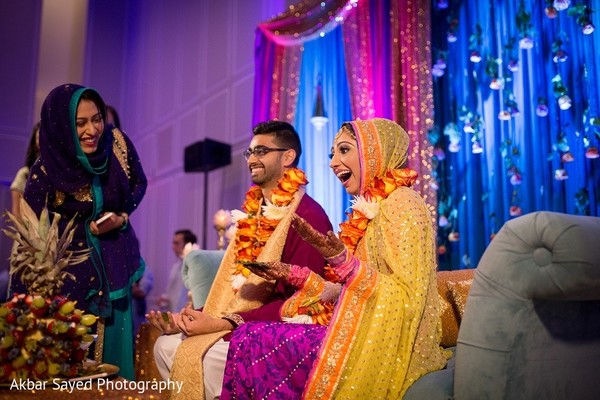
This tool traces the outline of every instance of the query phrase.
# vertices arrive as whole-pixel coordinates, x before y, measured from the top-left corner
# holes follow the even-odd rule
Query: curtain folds
[[[348,0],[336,0],[327,2],[312,0],[306,0],[289,7],[287,11],[268,21],[259,24],[256,30],[255,47],[255,75],[253,117],[252,125],[271,119],[275,119],[293,122],[299,85],[299,75],[302,53],[302,46],[305,42],[325,35],[337,26],[351,8],[347,6]]]
[[[254,123],[274,117],[296,123],[306,150],[304,169],[315,184],[308,192],[318,198],[336,223],[348,205],[347,198],[322,193],[339,186],[328,177],[327,161],[316,155],[327,152],[340,122],[354,118],[387,117],[403,125],[411,137],[409,166],[420,173],[416,188],[425,198],[437,218],[439,269],[474,268],[493,236],[507,220],[526,213],[542,210],[599,216],[600,212],[600,178],[598,150],[600,143],[600,35],[590,27],[600,27],[600,15],[596,1],[473,0],[354,0],[325,2],[303,1],[257,29]],[[318,75],[322,77],[323,95],[330,123],[320,132],[309,124]]]
[[[334,137],[342,123],[352,119],[349,90],[345,66],[345,54],[343,50],[343,39],[341,27],[338,27],[325,36],[305,43],[302,60],[298,98],[294,125],[302,136],[303,150],[300,167],[305,170],[310,183],[307,187],[307,193],[323,206],[335,228],[346,218],[344,212],[350,204],[349,197],[329,167],[330,160],[328,156]],[[314,111],[316,91],[319,82],[321,85],[324,109],[329,121],[320,131],[311,124],[310,119]]]
[[[347,196],[337,194],[331,198],[329,187],[338,188],[338,184],[322,175],[331,175],[327,164],[312,152],[328,152],[334,134],[344,120],[383,117],[395,120],[405,128],[411,137],[411,157],[408,165],[420,174],[414,187],[423,194],[435,218],[437,210],[435,193],[431,184],[431,160],[432,148],[426,136],[433,122],[432,84],[429,70],[431,55],[429,32],[431,6],[427,2],[404,0],[347,0],[326,2],[310,1],[300,2],[278,17],[259,25],[257,32],[255,97],[253,123],[272,118],[294,122],[299,131],[304,147],[311,150],[305,152],[305,171],[318,185],[309,186],[308,192],[321,201],[332,220],[336,223],[349,204]],[[330,120],[324,135],[303,122],[311,117],[311,108],[304,104],[314,95],[317,74],[322,77],[325,101],[335,99],[327,109]],[[321,53],[321,57],[306,61],[307,48],[315,46],[343,51],[343,57],[337,57],[331,52],[312,49],[311,54]],[[345,62],[345,71],[340,70],[339,61]],[[342,35],[336,28],[342,25]],[[333,186],[320,186],[322,182]],[[300,65],[305,72],[299,73]],[[306,94],[299,99],[299,93]],[[337,86],[331,87],[333,81]]]
[[[427,135],[433,126],[433,91],[431,73],[431,2],[403,0],[401,1],[392,1],[390,17],[392,25],[391,36],[391,59],[387,64],[391,70],[389,91],[391,96],[392,118],[404,126],[411,138],[409,158],[409,166],[420,174],[413,187],[422,195],[429,206],[435,223],[437,219],[437,197],[432,175],[432,147]]]
[[[284,12],[268,21],[262,23],[258,25],[258,29],[266,36],[268,40],[283,46],[289,46],[300,45],[306,42],[323,36],[336,27],[340,21],[342,21],[346,13],[352,9],[349,5],[355,1],[341,0],[331,0],[327,1],[319,0],[304,0],[291,6]]]
[[[349,14],[343,26],[344,38],[344,48],[345,54],[352,55],[351,57],[346,57],[346,68],[348,72],[352,111],[353,118],[368,119],[378,116],[385,116],[379,112],[381,111],[374,102],[380,103],[379,99],[383,100],[383,96],[376,98],[374,90],[375,80],[374,75],[377,71],[374,70],[373,62],[370,22],[371,15],[370,2],[358,2],[356,11]],[[382,42],[381,47],[385,47]]]

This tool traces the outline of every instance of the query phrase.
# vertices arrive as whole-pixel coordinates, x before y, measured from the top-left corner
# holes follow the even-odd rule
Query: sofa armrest
[[[482,257],[477,268],[480,278],[492,283],[509,298],[580,300],[600,300],[600,247],[599,243],[600,225],[600,218],[564,214],[552,212],[535,212],[507,222],[496,236]]]

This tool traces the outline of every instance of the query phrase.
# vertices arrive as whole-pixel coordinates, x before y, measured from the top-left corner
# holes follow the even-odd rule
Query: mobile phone
[[[169,321],[169,316],[167,312],[163,311],[164,312],[161,312],[162,317],[164,321],[168,323]]]
[[[111,217],[111,216],[115,214],[113,212],[109,212],[107,213],[97,220],[95,221],[96,225],[99,225]]]
[[[265,269],[267,266],[263,263],[259,262],[247,261],[242,261],[241,264],[248,267],[252,267],[260,269]]]

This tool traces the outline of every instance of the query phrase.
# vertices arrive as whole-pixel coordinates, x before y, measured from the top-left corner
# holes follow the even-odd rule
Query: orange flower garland
[[[401,169],[388,170],[383,177],[375,177],[373,181],[368,186],[363,195],[366,200],[372,203],[378,203],[386,198],[397,188],[403,186],[411,187],[418,176],[417,172],[409,168]],[[353,254],[359,241],[363,236],[370,220],[363,212],[353,208],[351,213],[347,213],[348,220],[340,224],[340,230],[339,237],[351,253]]]
[[[409,168],[389,170],[381,177],[375,177],[373,181],[369,184],[363,195],[364,199],[371,203],[378,203],[386,198],[397,188],[403,186],[410,187],[414,183],[418,176],[417,172]],[[349,252],[353,254],[359,241],[364,235],[367,227],[371,219],[363,212],[358,209],[353,207],[352,212],[347,213],[348,219],[340,224],[340,230],[339,235],[340,239],[346,246]],[[325,266],[325,275],[327,279],[337,283],[337,276],[330,266]]]
[[[262,189],[258,186],[252,185],[246,194],[245,199],[242,209],[248,216],[237,221],[237,226],[235,242],[236,268],[232,275],[242,275],[246,277],[250,275],[250,270],[244,267],[241,262],[255,261],[262,251],[264,246],[279,223],[281,219],[269,219],[263,213],[259,213],[263,199]],[[300,187],[308,183],[305,173],[296,167],[285,171],[283,177],[278,183],[278,187],[272,191],[270,202],[276,207],[288,207],[292,201],[295,194]]]

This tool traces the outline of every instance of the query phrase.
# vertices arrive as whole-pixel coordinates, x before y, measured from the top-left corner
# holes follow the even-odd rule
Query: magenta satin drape
[[[432,147],[427,138],[427,133],[433,125],[433,91],[430,70],[431,58],[430,35],[430,23],[431,3],[415,0],[391,0],[389,10],[382,7],[380,1],[359,1],[356,10],[350,14],[343,25],[344,42],[353,116],[364,119],[378,116],[393,119],[405,128],[411,138],[409,165],[420,174],[414,188],[423,195],[435,219],[437,207],[436,191],[431,187],[432,155]],[[380,28],[373,30],[373,25]]]
[[[431,187],[432,149],[426,134],[433,125],[433,94],[430,70],[431,61],[430,24],[431,3],[427,1],[411,0],[389,0],[389,10],[382,1],[374,0],[338,0],[325,2],[313,0],[307,0],[290,7],[286,12],[271,20],[260,24],[257,30],[255,84],[253,123],[273,118],[293,122],[298,91],[302,43],[324,34],[341,23],[344,37],[344,49],[351,96],[352,113],[354,118],[386,117],[394,120],[403,126],[411,136],[411,152],[408,165],[420,174],[415,187],[425,198],[435,218],[437,205],[435,190]]]

